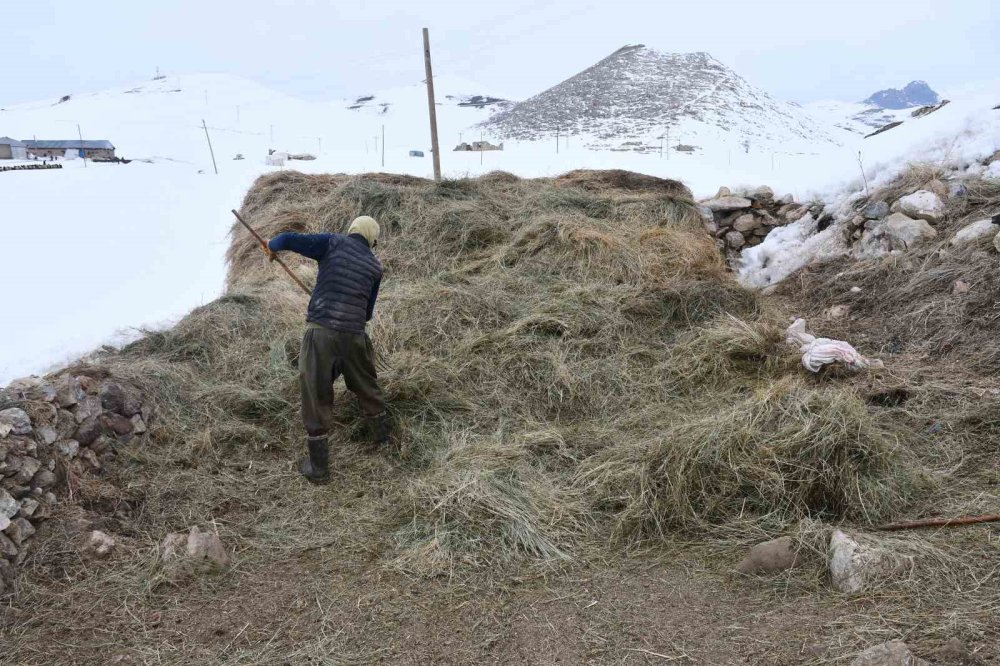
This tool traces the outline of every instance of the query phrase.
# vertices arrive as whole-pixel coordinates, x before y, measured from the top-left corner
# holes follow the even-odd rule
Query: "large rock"
[[[797,555],[793,541],[790,537],[786,536],[758,544],[752,547],[748,556],[737,565],[737,571],[747,574],[780,572],[794,567],[797,561]]]
[[[913,219],[897,212],[885,219],[881,225],[884,235],[888,239],[891,250],[903,251],[922,242],[934,239],[937,235],[937,231],[922,219]]]
[[[993,244],[995,248],[999,253],[1000,251],[1000,233],[998,233],[996,237],[994,239]]]
[[[0,516],[4,516],[9,519],[14,517],[18,513],[20,506],[19,502],[15,499],[4,489],[0,487]]]
[[[759,200],[763,202],[771,202],[774,198],[774,193],[773,189],[767,186],[759,186],[750,193],[750,197],[756,200]]]
[[[168,534],[160,546],[161,559],[171,568],[192,569],[219,569],[230,565],[231,559],[221,539],[213,532],[203,532],[196,526],[192,526],[187,534],[182,532]]]
[[[20,435],[26,435],[32,433],[32,428],[31,421],[27,413],[23,409],[12,407],[0,411],[0,437],[5,437],[9,434]]]
[[[830,538],[828,563],[833,587],[840,592],[853,593],[876,586],[880,582],[891,579],[913,565],[912,557],[900,555],[883,546],[867,540],[863,542],[839,530],[835,530]]]
[[[873,220],[880,220],[885,218],[890,212],[890,208],[888,203],[884,201],[875,201],[868,204],[862,209],[861,213],[864,219]]]
[[[1000,228],[990,219],[985,219],[973,222],[965,226],[957,232],[951,242],[952,245],[960,245],[1000,232]]]
[[[890,209],[894,212],[901,213],[911,218],[920,219],[935,223],[939,222],[943,219],[945,211],[945,205],[939,196],[927,190],[920,190],[898,200]]]
[[[924,184],[922,189],[933,193],[942,199],[946,198],[949,192],[949,188],[945,183],[938,179],[933,179]]]
[[[77,423],[82,423],[88,419],[98,417],[102,412],[102,407],[100,399],[95,396],[86,396],[76,405],[74,413]]]
[[[21,517],[11,520],[10,525],[3,531],[16,546],[21,547],[27,539],[31,537],[36,531],[34,527],[29,521]]]
[[[13,560],[18,554],[18,547],[4,534],[0,532],[0,557],[10,560]],[[9,518],[7,524],[9,527]]]
[[[40,488],[44,490],[50,488],[56,484],[56,478],[55,473],[47,469],[40,469],[34,476],[32,480],[32,486],[36,488]]]
[[[704,202],[705,206],[714,212],[719,212],[732,211],[751,208],[752,202],[746,198],[734,196],[724,196]]]
[[[849,666],[931,666],[928,662],[913,655],[906,644],[898,640],[894,640],[883,644],[874,646],[866,650],[853,660]]]
[[[56,396],[56,401],[60,407],[66,408],[71,407],[79,403],[86,396],[78,380],[67,374],[59,377],[55,382]]]
[[[122,414],[125,408],[126,396],[125,390],[119,384],[111,382],[106,382],[101,385],[98,395],[103,409],[113,412],[117,414]]]
[[[99,416],[92,416],[82,422],[71,437],[84,446],[89,446],[103,434],[104,430],[104,426]]]
[[[752,214],[746,213],[736,218],[733,223],[733,229],[740,232],[749,232],[761,226],[762,225],[761,221]]]
[[[742,233],[735,231],[730,231],[725,234],[724,238],[728,246],[737,249],[742,248],[746,241]]]

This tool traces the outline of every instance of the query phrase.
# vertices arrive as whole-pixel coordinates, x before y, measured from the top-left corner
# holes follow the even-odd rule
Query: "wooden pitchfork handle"
[[[877,527],[876,529],[884,531],[894,531],[928,527],[943,527],[963,525],[1000,521],[1000,514],[990,514],[986,515],[958,517],[954,518],[935,518],[890,524]]]
[[[263,252],[267,255],[269,259],[273,258],[281,267],[296,283],[307,295],[311,295],[311,291],[306,286],[289,268],[288,266],[267,247],[267,243],[239,214],[234,208],[232,212],[240,223],[247,229],[260,244]]]

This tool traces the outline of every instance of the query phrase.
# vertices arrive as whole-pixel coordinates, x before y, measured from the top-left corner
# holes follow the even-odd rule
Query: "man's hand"
[[[268,262],[273,262],[277,259],[278,255],[274,252],[269,249],[270,248],[265,248],[265,252],[268,258]]]

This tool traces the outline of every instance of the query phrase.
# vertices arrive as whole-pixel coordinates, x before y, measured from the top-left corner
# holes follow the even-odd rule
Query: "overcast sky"
[[[158,65],[165,73],[226,72],[251,78],[283,92],[313,100],[334,99],[423,80],[420,27],[430,27],[435,74],[452,74],[480,82],[484,91],[523,99],[561,81],[626,44],[639,43],[670,52],[708,51],[755,85],[784,100],[802,102],[824,99],[860,100],[875,90],[923,78],[939,91],[973,81],[1000,77],[1000,0],[572,0],[508,0],[503,2],[380,0],[3,0],[2,59],[0,63],[0,106],[121,85],[152,77]]]

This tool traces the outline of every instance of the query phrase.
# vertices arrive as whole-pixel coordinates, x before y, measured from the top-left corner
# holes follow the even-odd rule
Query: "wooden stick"
[[[232,212],[238,220],[253,236],[260,244],[262,249],[270,260],[272,253],[268,248],[266,242],[239,214],[234,208]],[[311,291],[306,286],[288,267],[280,258],[275,256],[274,259],[307,295],[311,295]]]
[[[1000,521],[1000,514],[986,514],[988,515],[969,516],[954,518],[935,518],[888,524],[877,527],[876,529],[884,531],[894,531],[928,527],[942,527],[964,525],[989,522],[996,522]]]

